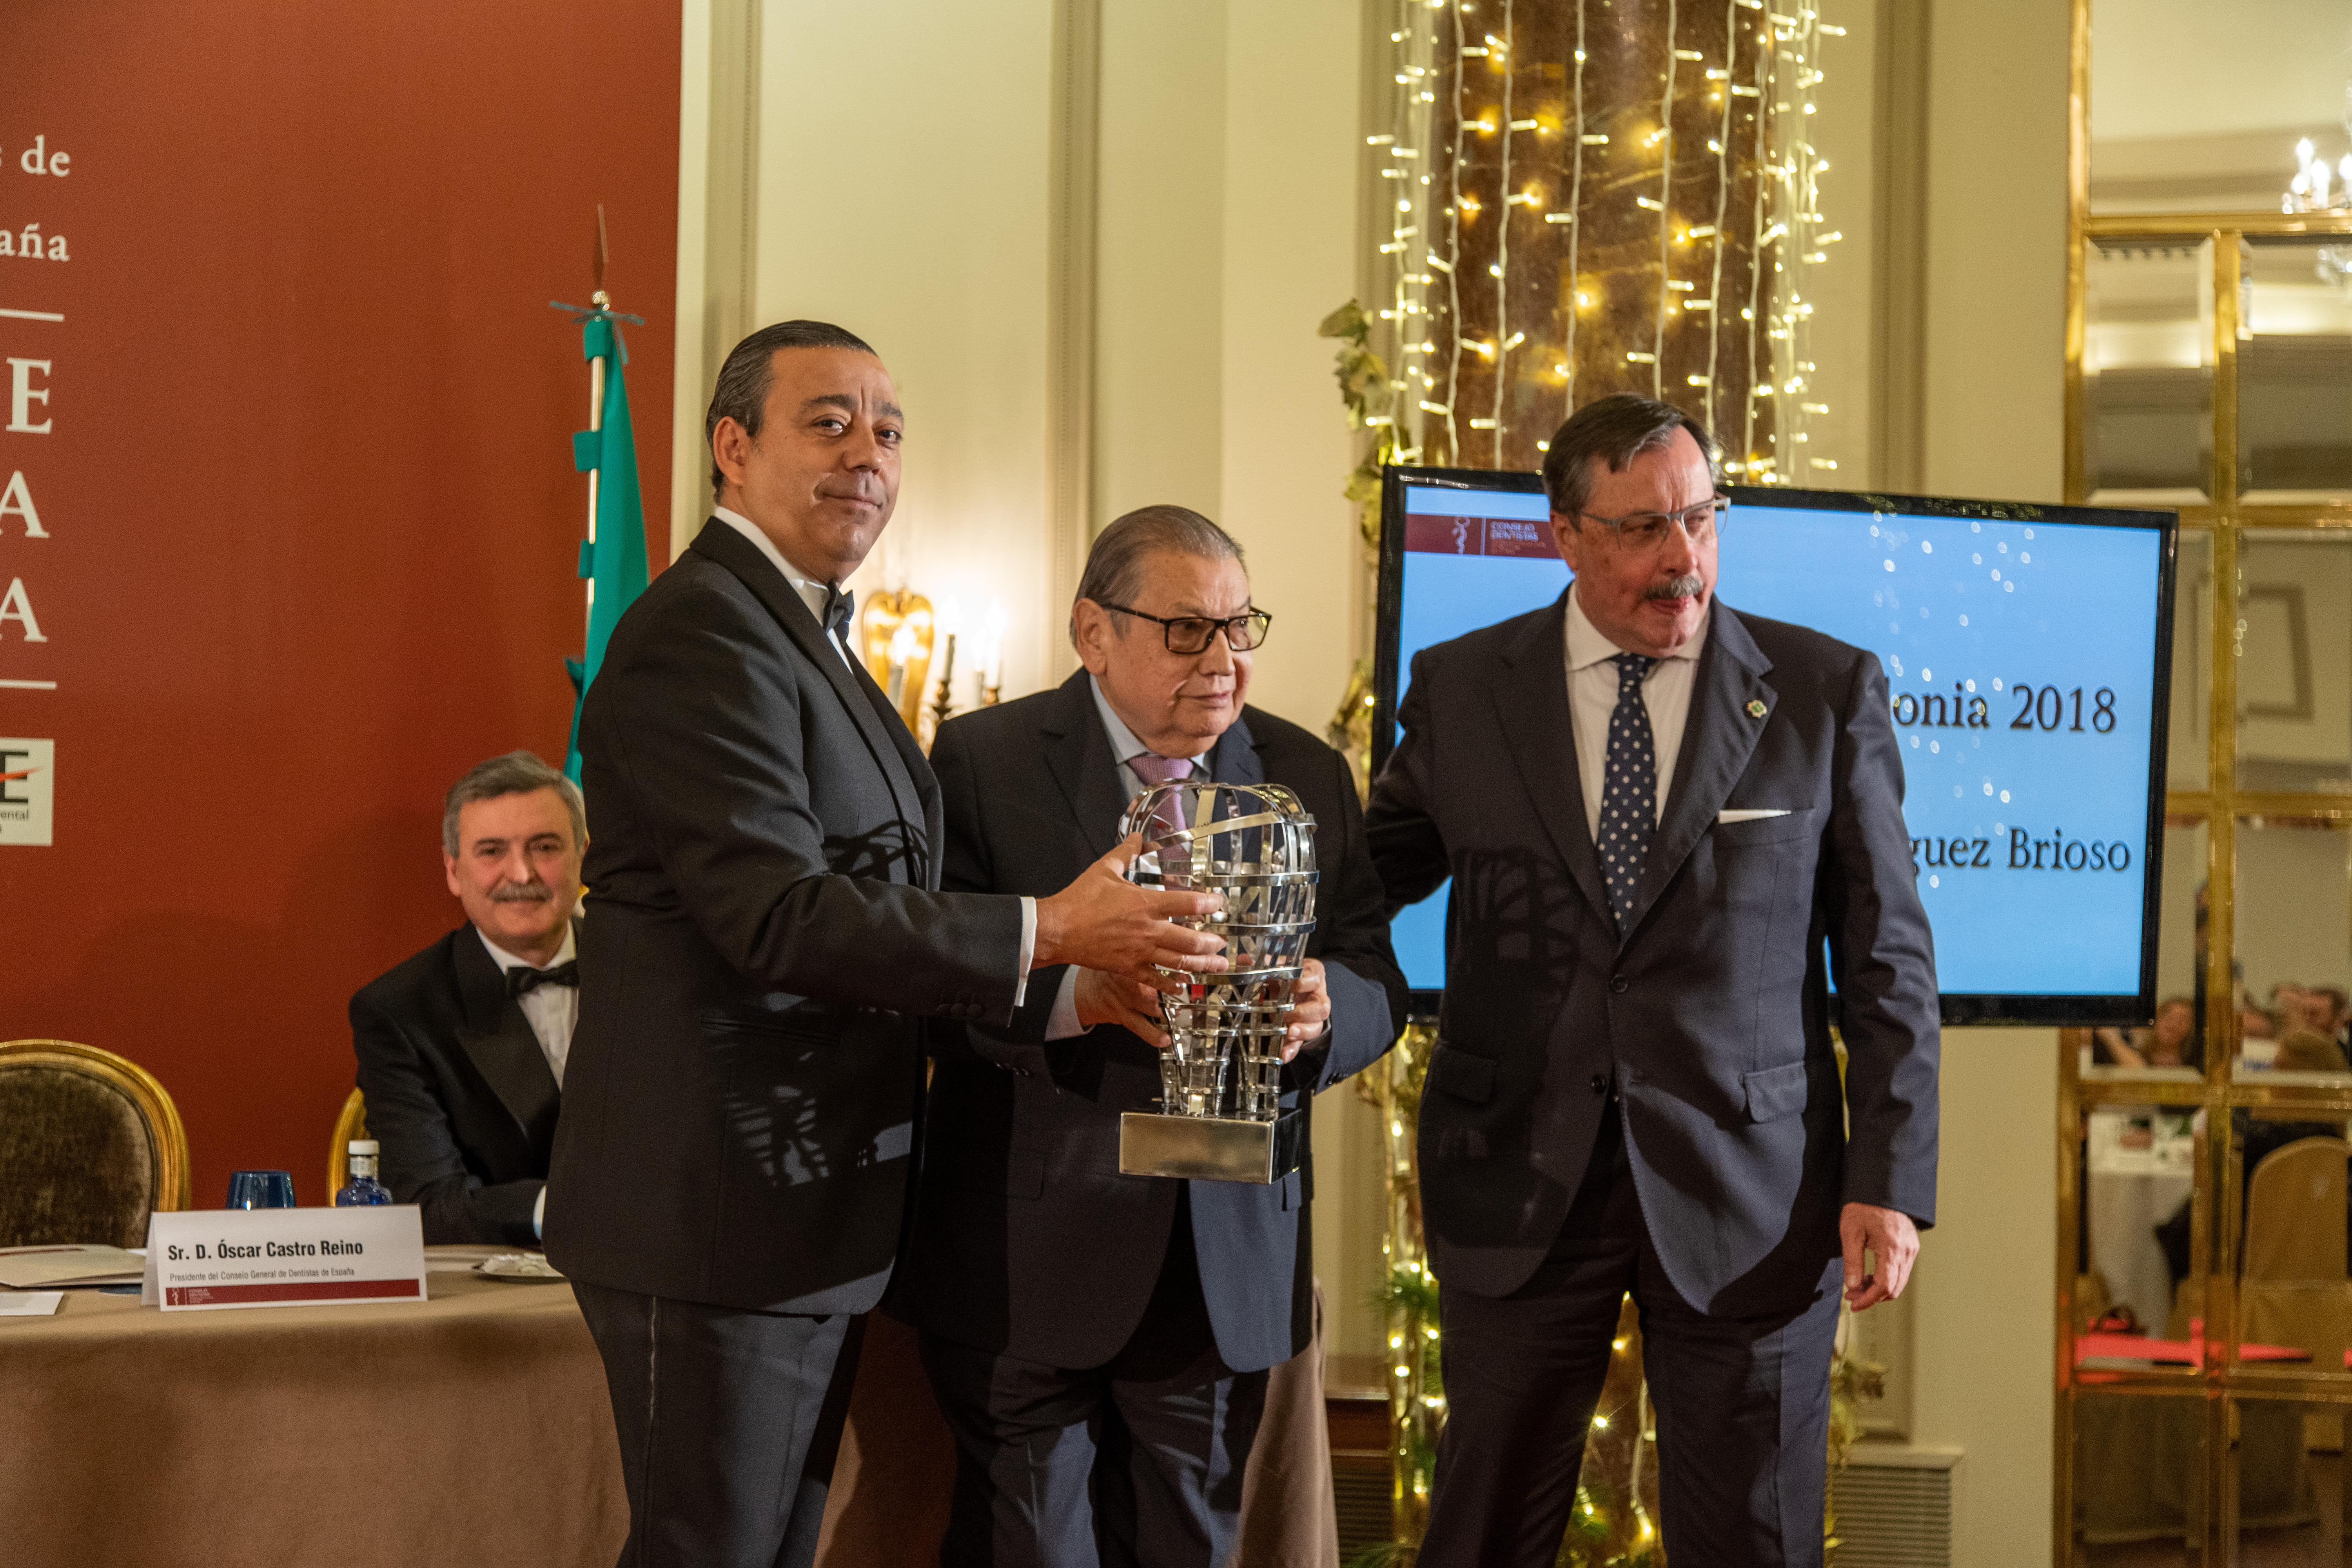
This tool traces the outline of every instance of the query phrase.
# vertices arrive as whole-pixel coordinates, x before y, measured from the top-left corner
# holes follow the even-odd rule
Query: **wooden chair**
[[[331,1205],[335,1195],[348,1182],[348,1143],[353,1140],[363,1140],[370,1136],[366,1124],[362,1092],[354,1087],[345,1100],[339,1113],[332,1131],[327,1169],[328,1180],[324,1194],[324,1202]]]
[[[151,1212],[191,1207],[191,1171],[186,1133],[170,1095],[153,1077],[127,1059],[96,1047],[62,1040],[35,1038],[0,1042],[0,1247],[56,1243],[143,1246]]]

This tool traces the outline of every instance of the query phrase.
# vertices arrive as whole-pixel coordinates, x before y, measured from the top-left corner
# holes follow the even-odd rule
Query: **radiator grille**
[[[1953,1474],[1948,1463],[1873,1463],[1860,1455],[1836,1479],[1834,1500],[1839,1546],[1832,1561],[1834,1568],[1949,1568],[1952,1562]]]

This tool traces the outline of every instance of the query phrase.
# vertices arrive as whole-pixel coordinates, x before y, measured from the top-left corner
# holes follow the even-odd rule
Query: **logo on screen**
[[[1467,547],[1469,533],[1469,525],[1467,520],[1460,520],[1453,524],[1456,553],[1467,553]]]

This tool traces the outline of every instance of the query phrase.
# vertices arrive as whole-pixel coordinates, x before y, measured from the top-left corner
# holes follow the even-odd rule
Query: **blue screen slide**
[[[1745,499],[1729,515],[1720,547],[1717,602],[1743,612],[1803,625],[1876,654],[1884,669],[1906,780],[1906,811],[1920,893],[1935,932],[1939,989],[1949,996],[2107,996],[2137,994],[2141,984],[2157,635],[2165,535],[2156,529],[1752,504]],[[1409,487],[1399,621],[1400,702],[1418,649],[1552,602],[1569,581],[1564,563],[1523,553],[1440,553],[1435,518],[1547,517],[1541,495]],[[1444,890],[1399,914],[1391,932],[1409,983],[1419,991],[1443,988]]]

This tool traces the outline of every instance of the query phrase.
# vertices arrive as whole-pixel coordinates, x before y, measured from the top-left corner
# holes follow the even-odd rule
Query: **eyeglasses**
[[[1232,652],[1248,652],[1262,644],[1270,626],[1271,614],[1256,608],[1239,616],[1224,618],[1193,616],[1162,617],[1107,603],[1101,607],[1160,625],[1167,650],[1179,655],[1197,655],[1206,651],[1213,636],[1221,629]]]
[[[1622,547],[1633,553],[1644,554],[1657,552],[1678,522],[1694,548],[1712,543],[1726,525],[1732,503],[1728,497],[1719,494],[1674,512],[1643,511],[1612,518],[1580,512],[1579,516],[1610,528]]]

